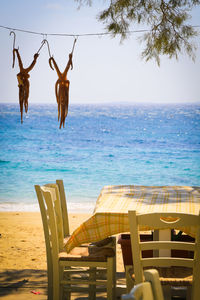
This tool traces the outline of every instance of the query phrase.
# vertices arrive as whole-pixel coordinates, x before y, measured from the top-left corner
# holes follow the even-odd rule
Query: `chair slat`
[[[148,241],[146,242],[140,242],[139,244],[141,248],[141,250],[148,250],[163,249],[167,249],[182,250],[195,251],[195,244],[193,243],[184,242],[180,242],[168,241],[170,242],[162,241]]]
[[[155,257],[151,258],[142,258],[141,261],[142,266],[145,267],[149,266],[168,267],[175,266],[180,267],[184,267],[193,268],[194,263],[193,260],[194,259],[181,258],[163,257]]]

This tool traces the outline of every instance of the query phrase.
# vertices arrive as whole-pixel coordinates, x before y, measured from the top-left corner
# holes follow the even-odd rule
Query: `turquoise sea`
[[[57,179],[63,179],[66,192],[69,210],[76,211],[91,212],[102,187],[106,185],[124,184],[147,185],[185,185],[200,186],[200,105],[189,104],[185,105],[181,104],[161,105],[156,104],[140,105],[121,105],[117,104],[107,105],[70,105],[69,112],[64,129],[59,129],[59,124],[57,120],[57,105],[29,105],[29,113],[24,115],[24,123],[20,124],[20,114],[18,104],[0,104],[0,211],[22,210],[29,211],[39,210],[34,189],[34,184],[44,184],[48,182],[53,182]]]

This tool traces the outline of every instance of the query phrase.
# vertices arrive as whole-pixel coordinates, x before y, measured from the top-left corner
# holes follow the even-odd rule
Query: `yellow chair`
[[[110,251],[96,251],[91,251],[90,247],[85,247],[80,250],[79,255],[68,254],[63,250],[64,242],[64,232],[60,192],[58,186],[54,184],[50,184],[41,187],[37,184],[35,187],[40,207],[44,230],[46,244],[48,273],[48,280],[50,280],[50,284],[48,286],[48,299],[58,300],[63,298],[65,293],[69,300],[72,292],[78,292],[85,291],[83,287],[88,286],[89,299],[95,299],[96,295],[96,286],[106,286],[108,300],[114,299],[116,270],[115,243],[113,244],[113,248],[103,248]],[[106,280],[100,276],[103,270],[106,270],[107,276]],[[49,294],[49,293],[53,293],[53,297]]]
[[[121,299],[124,300],[131,300],[135,299],[136,300],[164,300],[163,295],[162,289],[159,278],[159,275],[156,269],[150,269],[145,271],[144,272],[145,282],[140,283],[135,286],[132,289],[129,294],[122,295]]]
[[[67,239],[70,237],[69,219],[68,215],[67,204],[66,200],[64,187],[63,180],[56,180],[56,183],[52,183],[44,185],[46,186],[52,187],[56,187],[58,192],[59,192],[59,197],[62,214],[62,218],[63,230],[61,236],[64,235],[64,238]],[[46,243],[47,266],[48,286],[48,299],[51,300],[53,296],[53,287],[52,266],[52,261],[51,256],[50,245]],[[35,187],[35,188],[38,199],[41,198],[40,188],[36,186]],[[42,218],[44,230],[47,228],[47,224],[45,224],[45,219]],[[39,202],[41,213],[42,213],[43,209],[42,211],[43,206],[41,207],[42,200],[39,201]],[[45,233],[45,240],[46,238],[46,234],[48,233]]]
[[[132,278],[136,284],[144,282],[144,269],[155,267],[158,269],[161,283],[162,285],[175,286],[188,286],[192,288],[192,300],[197,300],[200,294],[200,215],[195,215],[179,213],[154,213],[137,215],[135,211],[129,211],[129,219],[131,238],[131,244],[133,260],[134,272]],[[140,226],[144,226],[147,225],[153,229],[179,229],[185,227],[191,227],[195,228],[196,238],[194,243],[171,241],[152,241],[140,242],[139,230]],[[164,257],[160,257],[142,258],[141,254],[142,250],[159,250],[161,249],[166,249],[185,250],[192,251],[195,255],[188,258],[170,257],[172,256]]]

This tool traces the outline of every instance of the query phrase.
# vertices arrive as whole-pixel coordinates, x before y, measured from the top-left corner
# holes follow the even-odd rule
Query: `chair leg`
[[[115,255],[112,259],[112,263],[113,275],[113,299],[117,298],[116,297],[116,257]]]
[[[48,279],[48,300],[53,300],[53,281],[52,274],[50,274],[49,270],[47,275]]]
[[[60,278],[58,278],[54,280],[53,291],[53,300],[58,300],[56,299],[62,300],[62,294],[63,294],[60,288],[59,279]]]
[[[134,285],[134,283],[132,279],[131,280],[130,270],[134,268],[133,267],[132,265],[125,265],[125,273],[126,281],[126,285],[127,289],[126,287],[126,292],[129,293],[133,287]]]
[[[64,278],[65,276],[65,279],[69,280],[70,278],[70,273],[64,275],[64,267],[60,266],[59,271],[59,282],[57,287],[57,282],[55,287],[56,291],[58,288],[57,296],[55,297],[58,297],[52,300],[58,300],[56,299],[63,300],[70,300],[71,298],[71,294],[70,285],[67,285],[67,291],[64,290],[64,286],[61,284],[60,283]]]
[[[110,257],[108,258],[107,267],[107,299],[110,300],[114,300],[114,295],[113,278],[113,261],[112,257]]]
[[[172,295],[171,291],[171,287],[169,286],[162,286],[163,290],[164,299],[167,300],[171,300],[171,295],[172,297],[171,293]]]
[[[90,285],[89,286],[89,299],[93,299],[95,300],[96,298],[96,285],[92,285],[94,284]],[[94,267],[90,267],[89,270],[89,280],[94,281],[96,281],[96,268]]]
[[[191,300],[192,299],[191,294],[192,296],[192,286],[188,286],[187,289],[186,294],[186,298],[187,300]]]
[[[67,291],[65,291],[63,286],[61,286],[61,290],[60,290],[62,295],[61,299],[64,300],[70,300],[71,298],[71,285],[69,284],[65,285],[67,286]],[[66,279],[66,280],[70,280],[70,276],[71,276],[70,272],[66,273],[68,272],[65,272],[66,269],[66,271],[70,269],[70,267],[66,267],[68,268],[63,268],[60,272],[60,276],[61,280]]]
[[[48,287],[48,300],[53,300],[53,271],[52,264],[50,262],[51,258],[52,259],[50,254],[48,251],[47,256],[47,271]]]

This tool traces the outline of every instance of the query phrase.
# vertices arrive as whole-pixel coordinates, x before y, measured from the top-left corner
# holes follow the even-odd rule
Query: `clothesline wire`
[[[97,36],[110,35],[113,34],[109,32],[95,33],[90,33],[76,34],[58,33],[45,33],[32,31],[20,29],[18,28],[14,28],[1,25],[0,26],[0,27],[5,29],[13,31],[17,31],[32,34],[46,36],[66,36],[73,37],[90,36]],[[131,33],[146,32],[150,30],[138,30],[128,31],[125,33]]]
[[[0,25],[0,27],[8,30],[17,31],[32,34],[46,36],[62,36],[75,37],[92,36],[100,36],[107,35],[111,35],[113,34],[109,32],[95,33],[90,33],[76,34],[58,33],[45,33],[32,31],[15,28],[8,27],[6,26]],[[143,29],[141,30],[135,30],[123,32],[126,33],[134,33],[147,32],[151,30]],[[199,28],[200,26],[200,25],[196,25],[191,27],[195,28]]]

